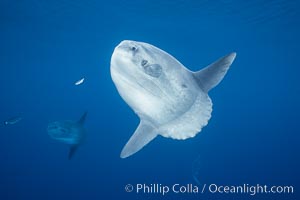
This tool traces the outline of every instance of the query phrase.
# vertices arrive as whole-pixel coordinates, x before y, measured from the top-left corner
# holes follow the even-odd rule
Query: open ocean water
[[[118,0],[105,1],[55,0],[51,1],[41,0],[0,0],[0,118],[3,122],[0,127],[0,200],[38,200],[163,199],[299,199],[300,181],[299,165],[300,73],[299,57],[300,49],[300,0],[260,0],[246,1],[228,0],[204,1],[180,0],[167,1],[159,0]],[[182,141],[158,137],[139,152],[129,158],[120,159],[120,151],[139,124],[139,119],[118,93],[110,75],[110,59],[115,46],[125,39],[147,42],[167,51],[192,71],[197,71],[230,52],[237,52],[236,59],[222,82],[209,93],[214,105],[211,120],[196,137]],[[87,138],[70,161],[67,157],[69,147],[50,138],[47,132],[48,123],[59,120],[78,120],[85,111],[89,111],[85,123]],[[225,192],[220,186],[242,186],[248,188],[248,192],[241,193]],[[258,185],[278,186],[276,192],[255,192],[253,188]],[[171,189],[176,184],[184,189],[191,186],[200,188],[198,193],[187,191],[177,193]],[[156,186],[160,189],[165,186],[171,190],[165,194],[153,191]],[[16,123],[5,125],[5,121],[13,117],[22,117]],[[285,186],[293,186],[293,192],[280,191]],[[86,81],[75,87],[75,82],[84,77]],[[137,191],[139,185],[150,187]],[[217,185],[221,191],[213,191]],[[127,192],[128,187],[134,190]]]

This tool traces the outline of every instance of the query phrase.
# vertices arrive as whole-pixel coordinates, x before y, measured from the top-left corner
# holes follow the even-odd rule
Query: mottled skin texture
[[[187,110],[195,100],[198,94],[199,87],[193,78],[191,73],[172,57],[161,50],[151,45],[151,46],[145,43],[139,43],[128,41],[123,41],[116,49],[112,57],[111,70],[113,79],[117,87],[120,94],[129,105],[139,116],[141,118],[147,119],[156,125],[160,125],[172,120]],[[146,74],[145,69],[141,64],[145,60],[149,63],[161,66],[161,72],[159,77]],[[130,45],[136,46],[135,50],[130,50]]]
[[[60,141],[64,143],[73,145],[75,144],[79,144],[82,140],[84,138],[85,132],[84,127],[76,122],[70,121],[57,121],[59,122],[55,122],[49,123],[48,128],[48,133],[51,137],[53,139]]]

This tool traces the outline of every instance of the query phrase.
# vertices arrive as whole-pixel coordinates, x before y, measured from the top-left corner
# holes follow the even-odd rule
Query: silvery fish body
[[[236,54],[232,53],[222,58],[198,72],[193,72],[184,67],[181,63],[172,56],[164,51],[152,45],[146,43],[126,40],[120,43],[114,50],[111,60],[111,75],[113,80],[120,95],[140,118],[140,124],[121,152],[121,157],[125,158],[137,152],[152,140],[158,135],[165,137],[182,140],[193,137],[206,125],[211,116],[212,108],[212,101],[208,95],[208,91],[217,85],[223,78],[235,58]]]
[[[24,118],[18,116],[16,117],[12,117],[5,121],[4,122],[5,125],[13,125],[19,122]]]
[[[84,141],[86,133],[84,126],[83,127],[87,113],[88,112],[85,112],[78,122],[76,122],[68,120],[64,121],[58,121],[49,123],[47,129],[48,133],[51,138],[70,145],[69,158],[70,160],[73,155],[75,151],[82,142]]]

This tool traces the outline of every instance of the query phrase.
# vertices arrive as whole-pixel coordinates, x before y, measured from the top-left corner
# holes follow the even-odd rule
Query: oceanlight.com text
[[[282,193],[287,194],[291,194],[295,191],[293,186],[274,186],[262,185],[258,184],[254,185],[245,184],[236,186],[229,186],[213,184],[209,184],[207,188],[208,192],[212,193],[237,194],[248,194],[254,196],[252,195],[261,194],[282,194]],[[204,190],[207,186],[205,183],[203,186]]]
[[[126,192],[132,192],[138,194],[155,194],[166,195],[171,193],[178,194],[202,194],[206,193],[215,194],[244,194],[253,196],[259,194],[294,194],[294,187],[290,185],[280,186],[271,186],[260,184],[252,185],[248,184],[234,185],[229,185],[207,184],[200,185],[192,184],[180,184],[176,183],[172,185],[161,184],[157,183],[149,184],[141,183],[136,184],[128,184],[124,187]]]

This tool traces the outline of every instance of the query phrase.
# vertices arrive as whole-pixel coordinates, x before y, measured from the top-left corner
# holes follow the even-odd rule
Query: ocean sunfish
[[[236,57],[236,53],[232,53],[220,59],[199,71],[193,72],[184,67],[179,61],[166,52],[152,45],[146,43],[124,40],[115,48],[111,58],[111,64],[110,68],[112,79],[120,95],[140,118],[140,124],[123,149],[120,156],[121,158],[125,158],[137,152],[141,149],[158,135],[169,138],[183,140],[193,137],[206,125],[211,116],[212,108],[212,102],[207,93],[222,80],[230,66]]]
[[[70,145],[70,149],[69,152],[68,157],[70,160],[73,156],[78,147],[83,141],[85,138],[85,134],[86,132],[84,126],[83,127],[86,118],[87,112],[85,112],[80,119],[76,122],[68,120],[64,121],[58,121],[49,123],[47,129],[48,133],[51,138],[62,142]]]
[[[4,124],[7,125],[13,125],[19,122],[24,118],[17,116],[16,117],[12,117],[4,121]]]

